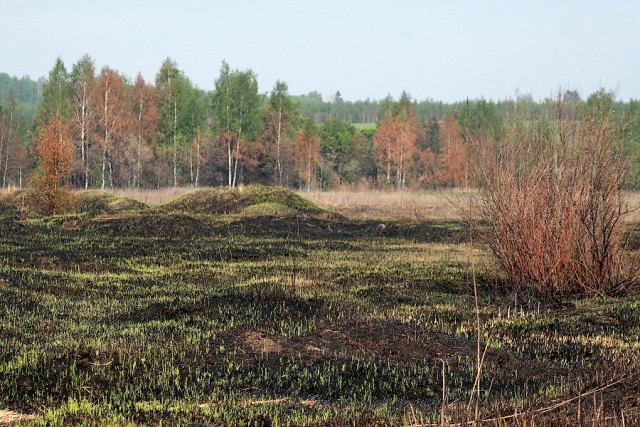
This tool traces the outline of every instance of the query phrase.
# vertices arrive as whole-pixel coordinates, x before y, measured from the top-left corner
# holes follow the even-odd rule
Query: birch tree
[[[287,84],[278,79],[270,95],[269,102],[265,111],[265,117],[266,127],[264,135],[266,143],[271,146],[269,151],[274,150],[270,157],[273,157],[273,166],[274,184],[278,186],[283,186],[283,169],[284,171],[283,146],[284,141],[289,135],[290,127],[294,123],[298,116],[298,112],[296,106],[289,96]]]
[[[72,91],[71,120],[71,125],[70,129],[73,138],[80,151],[80,164],[75,176],[82,176],[82,180],[76,179],[78,184],[86,189],[89,187],[90,180],[89,176],[90,172],[89,151],[89,137],[95,125],[94,118],[94,112],[95,102],[92,98],[93,92],[93,86],[95,82],[95,68],[93,60],[90,56],[85,54],[81,58],[77,63],[73,65],[71,76]]]
[[[0,165],[4,159],[4,163],[2,184],[2,188],[6,188],[6,180],[10,149],[9,148],[10,142],[13,136],[16,118],[15,105],[15,98],[11,95],[8,102],[3,106],[0,105]]]
[[[151,143],[157,128],[158,122],[158,100],[157,93],[154,87],[146,83],[141,75],[142,74],[138,74],[133,87],[132,96],[132,106],[134,117],[135,140],[136,144],[135,155],[135,169],[133,185],[137,187],[141,186],[143,182],[143,170],[144,166],[152,157]]]
[[[407,94],[404,91],[399,101],[395,104],[387,98],[388,105],[385,111],[385,116],[373,137],[373,141],[378,153],[379,167],[385,171],[385,185],[395,185],[397,189],[403,189],[406,185],[410,162],[417,150],[417,142],[424,138],[424,131],[416,114],[415,107]]]
[[[374,135],[373,141],[376,148],[378,163],[379,167],[385,171],[385,185],[390,185],[392,182],[392,166],[394,162],[395,148],[399,136],[398,127],[398,120],[394,117],[388,117],[381,122]]]
[[[228,187],[236,187],[243,153],[243,148],[247,141],[252,142],[255,138],[260,128],[260,97],[258,93],[257,77],[251,70],[241,71],[231,71],[227,62],[223,61],[219,77],[215,83],[215,92],[212,99],[212,112],[214,128],[225,143],[227,153],[228,177]]]
[[[295,162],[300,180],[304,182],[304,186],[307,192],[310,191],[314,179],[319,157],[320,143],[315,124],[312,119],[307,119],[300,130],[295,134],[295,143],[296,147],[295,154]]]
[[[113,165],[112,158],[116,141],[126,133],[125,128],[129,119],[128,115],[131,111],[128,107],[126,98],[124,81],[120,75],[115,71],[105,66],[96,80],[95,90],[97,99],[99,103],[99,108],[97,108],[97,128],[102,150],[101,166],[100,170],[101,174],[101,189],[105,189],[107,182],[107,173],[108,171],[109,186],[113,187]]]
[[[182,150],[184,145],[192,141],[196,130],[204,121],[204,107],[199,105],[198,97],[204,97],[193,86],[189,79],[178,68],[176,63],[172,59],[167,59],[163,63],[159,72],[156,77],[156,87],[160,96],[160,102],[158,128],[158,141],[166,147],[170,147],[171,152],[172,182],[173,186],[179,186],[180,164],[179,154]]]

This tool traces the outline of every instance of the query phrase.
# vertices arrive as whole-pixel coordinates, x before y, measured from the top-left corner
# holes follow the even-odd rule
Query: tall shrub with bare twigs
[[[486,242],[505,271],[515,291],[534,290],[543,295],[555,297],[570,294],[599,295],[618,292],[639,283],[638,261],[632,263],[623,247],[622,219],[628,211],[622,187],[628,165],[622,148],[623,130],[613,111],[593,109],[589,111],[568,110],[559,97],[548,117],[530,121],[522,120],[511,122],[501,137],[494,139],[487,135],[471,134],[467,136],[476,157],[475,166],[481,191],[478,211],[487,222]]]

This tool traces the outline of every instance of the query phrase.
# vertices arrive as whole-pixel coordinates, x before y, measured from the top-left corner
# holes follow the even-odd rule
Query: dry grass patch
[[[386,192],[364,191],[360,192],[338,191],[316,192],[298,192],[301,196],[319,205],[349,217],[359,219],[386,219],[409,220],[432,220],[436,219],[453,220],[461,220],[460,208],[468,203],[469,194],[475,198],[475,191],[455,190],[445,191],[417,192]]]
[[[254,352],[273,353],[280,353],[283,349],[281,344],[271,338],[268,337],[263,333],[256,331],[246,331],[243,335],[243,340],[244,344],[250,347]]]
[[[454,189],[449,190],[416,192],[409,191],[405,192],[347,191],[308,192],[298,192],[299,195],[321,206],[351,218],[360,219],[429,220],[465,220],[463,213],[471,202],[475,207],[479,201],[477,190]],[[640,192],[626,192],[629,207],[632,211],[623,220],[628,223],[640,223]]]
[[[630,192],[626,193],[629,207],[631,211],[625,218],[625,221],[631,223],[640,223],[640,191],[636,191],[634,192]]]
[[[26,414],[6,409],[3,410],[0,410],[0,426],[10,426],[20,422],[31,420],[36,418],[36,415]]]

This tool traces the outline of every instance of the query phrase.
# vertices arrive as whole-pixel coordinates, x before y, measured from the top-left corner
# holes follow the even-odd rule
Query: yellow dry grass
[[[414,192],[407,191],[393,192],[359,191],[360,192],[338,191],[299,193],[298,194],[321,206],[352,218],[363,219],[390,219],[413,220],[427,220],[434,219],[457,220],[461,219],[461,208],[468,205],[470,196],[474,201],[477,193],[472,190],[468,191],[460,190],[448,190],[444,191]]]
[[[298,192],[299,195],[321,206],[352,218],[363,219],[435,220],[460,220],[467,215],[469,204],[475,204],[478,199],[477,191],[471,190],[454,189],[454,190],[411,192],[413,191],[394,192],[356,191]],[[640,223],[640,192],[628,192],[627,196],[630,212],[625,218],[625,222]]]
[[[625,219],[628,222],[636,223],[640,223],[640,192],[631,192],[627,193],[629,209],[633,210],[629,213]]]

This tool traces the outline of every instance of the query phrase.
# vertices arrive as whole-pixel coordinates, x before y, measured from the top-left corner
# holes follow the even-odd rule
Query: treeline
[[[20,78],[12,77],[5,73],[0,73],[0,100],[7,102],[10,98],[14,98],[23,119],[28,123],[32,121],[42,97],[40,92],[40,88],[45,79],[35,81],[26,76]]]
[[[342,187],[391,188],[421,188],[466,186],[473,183],[465,135],[481,132],[499,137],[514,116],[524,121],[538,119],[554,108],[554,100],[535,102],[529,95],[506,101],[468,100],[450,104],[429,100],[417,102],[404,92],[397,100],[388,97],[379,101],[345,101],[339,92],[326,101],[317,91],[301,96],[290,96],[286,83],[278,81],[268,93],[259,93],[256,74],[249,70],[236,70],[223,61],[213,91],[204,91],[196,87],[172,59],[164,60],[152,83],[139,75],[133,80],[108,67],[97,70],[91,57],[85,55],[69,68],[59,58],[46,78],[35,82],[28,78],[16,79],[0,73],[0,170],[3,188],[26,186],[37,166],[34,144],[38,134],[56,116],[63,124],[73,150],[72,168],[65,182],[77,188],[137,187],[148,188],[190,185],[239,185],[253,183],[272,184],[309,190]],[[560,98],[576,110],[593,107],[608,108],[626,123],[625,141],[633,166],[628,185],[637,188],[639,183],[640,145],[640,102],[618,103],[612,93],[601,90],[582,100],[576,91],[565,91]]]

